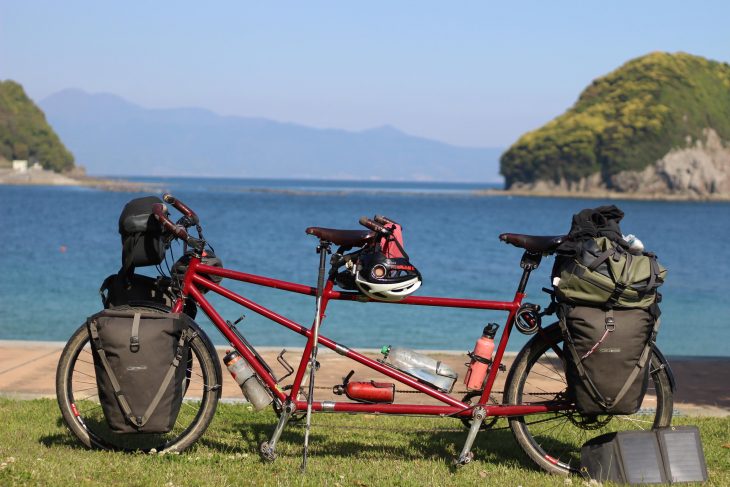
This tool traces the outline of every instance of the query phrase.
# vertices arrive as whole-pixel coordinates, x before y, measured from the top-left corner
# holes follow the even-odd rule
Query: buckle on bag
[[[138,352],[139,350],[139,337],[137,336],[134,336],[130,337],[130,351],[134,353]]]
[[[605,329],[610,332],[614,331],[615,329],[615,322],[613,316],[607,316],[605,320]]]

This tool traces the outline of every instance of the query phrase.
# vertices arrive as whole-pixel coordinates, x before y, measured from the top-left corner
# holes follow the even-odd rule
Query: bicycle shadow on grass
[[[390,426],[375,425],[365,431],[344,426],[321,425],[313,424],[310,433],[310,451],[316,456],[338,458],[357,457],[361,459],[394,460],[438,460],[449,464],[460,452],[468,433],[467,429],[449,428],[395,430]],[[260,443],[269,440],[277,422],[254,421],[216,429],[220,434],[204,435],[198,442],[201,446],[223,453],[247,453],[258,452]],[[536,465],[524,454],[508,429],[484,430],[478,436],[473,448],[476,460],[513,465],[529,469],[537,469]],[[284,431],[277,445],[277,452],[280,457],[300,457],[304,438],[304,426],[300,424],[289,424]],[[336,435],[335,430],[343,433]]]
[[[87,449],[74,435],[69,432],[61,416],[57,417],[55,422],[57,427],[62,429],[63,431],[58,433],[43,435],[38,438],[38,442],[47,448],[58,446],[68,447],[78,449]]]

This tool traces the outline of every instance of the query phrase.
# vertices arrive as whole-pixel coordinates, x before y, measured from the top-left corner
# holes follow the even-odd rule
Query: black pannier
[[[152,205],[158,203],[162,204],[162,200],[154,196],[135,198],[126,204],[119,218],[119,231],[122,243],[122,268],[125,274],[129,274],[136,267],[140,267],[159,264],[164,260],[166,245],[163,236],[163,228],[153,214]]]
[[[653,313],[658,313],[658,307],[650,310],[638,309],[603,309],[594,307],[561,305],[558,309],[559,322],[564,338],[563,352],[566,359],[566,376],[568,384],[568,395],[582,414],[633,414],[639,410],[648,385],[651,352],[658,328],[658,321]]]
[[[631,248],[623,238],[619,224],[624,215],[616,206],[604,206],[599,208],[583,210],[574,216],[569,237],[557,250],[553,276],[559,321],[564,340],[564,354],[569,399],[574,402],[579,412],[587,415],[610,414],[634,414],[640,409],[648,384],[651,354],[659,327],[659,307],[660,295],[655,290],[663,281],[667,271],[657,264],[654,255]],[[586,253],[585,248],[600,241],[604,247],[597,258],[591,260],[585,269],[579,264]],[[591,265],[607,261],[605,275],[597,276],[600,269]],[[649,283],[643,289],[634,288],[634,284],[643,279]]]
[[[93,355],[99,397],[105,418],[111,430],[117,433],[167,433],[173,428],[182,403],[185,388],[187,361],[189,354],[189,335],[192,331],[189,318],[183,314],[105,310],[87,319],[87,323]]]

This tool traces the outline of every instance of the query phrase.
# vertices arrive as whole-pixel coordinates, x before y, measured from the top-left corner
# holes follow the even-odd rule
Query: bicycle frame
[[[312,330],[254,302],[208,279],[204,275],[222,277],[228,279],[315,297],[317,293],[316,287],[255,275],[203,264],[199,257],[192,257],[183,282],[181,297],[177,299],[173,307],[173,312],[182,312],[186,298],[190,298],[200,307],[218,329],[241,355],[247,360],[269,390],[281,404],[290,402],[296,411],[304,411],[307,407],[307,401],[297,400],[308,361],[314,345],[314,335]],[[333,279],[327,279],[323,291],[319,322],[323,320],[329,300],[356,301],[390,304],[463,308],[505,311],[508,315],[482,394],[477,404],[465,403],[396,369],[381,363],[320,334],[318,338],[318,343],[348,358],[433,398],[444,405],[395,404],[319,401],[312,402],[312,411],[471,417],[474,408],[478,406],[483,408],[487,416],[519,416],[564,410],[566,405],[559,402],[549,404],[519,405],[487,405],[514,323],[516,314],[525,296],[524,292],[531,271],[538,266],[525,265],[526,254],[522,263],[523,271],[522,278],[512,301],[495,301],[425,296],[410,296],[398,302],[375,301],[355,292],[335,291]],[[237,335],[233,328],[225,321],[204,296],[199,287],[216,293],[307,338],[291,390],[286,394],[278,388],[276,380]],[[533,259],[541,257],[531,254]]]

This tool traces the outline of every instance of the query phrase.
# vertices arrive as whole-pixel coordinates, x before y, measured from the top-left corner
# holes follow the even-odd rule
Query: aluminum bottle
[[[479,390],[483,389],[486,376],[491,364],[491,359],[495,345],[494,339],[499,325],[491,323],[484,328],[482,336],[477,340],[474,350],[470,355],[472,359],[465,377],[464,383],[468,389],[475,390]]]
[[[267,389],[260,383],[254,371],[243,357],[236,351],[229,351],[223,358],[224,363],[229,371],[240,387],[247,400],[251,403],[255,410],[260,410],[269,405],[273,400]]]
[[[435,386],[442,391],[446,392],[450,392],[454,383],[458,377],[457,373],[447,365],[437,360],[409,349],[398,347],[383,346],[380,352],[385,356],[384,362],[423,381]]]

